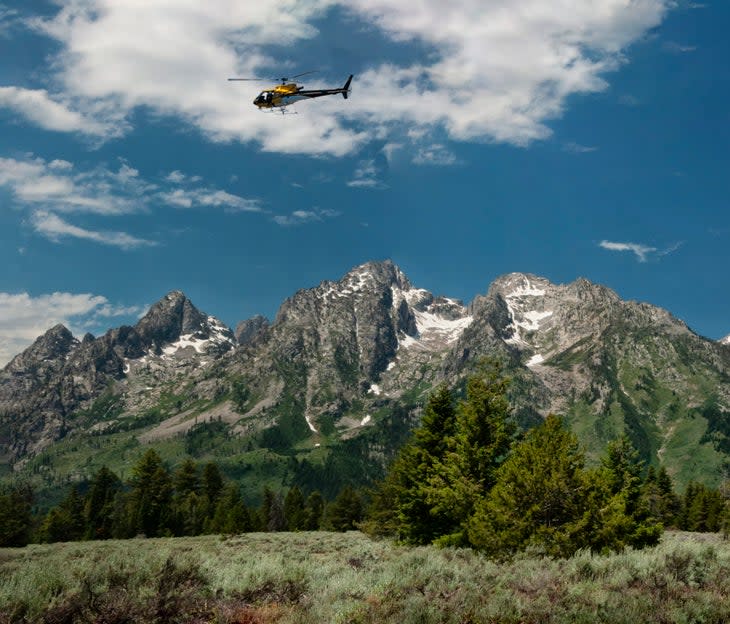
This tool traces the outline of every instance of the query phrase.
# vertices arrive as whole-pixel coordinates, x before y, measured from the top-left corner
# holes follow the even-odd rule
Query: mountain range
[[[485,357],[501,359],[511,379],[510,396],[517,421],[526,428],[550,412],[562,414],[585,448],[590,461],[597,461],[608,440],[626,432],[646,462],[665,466],[680,487],[695,479],[715,486],[723,478],[730,451],[730,344],[701,337],[669,312],[649,304],[623,300],[613,291],[582,278],[561,286],[532,274],[512,273],[498,278],[469,304],[415,287],[392,261],[366,263],[351,270],[341,280],[298,291],[283,302],[273,322],[259,315],[239,323],[234,332],[214,317],[199,311],[180,290],[164,295],[135,325],[112,329],[99,338],[88,334],[79,340],[61,324],[50,329],[0,371],[0,460],[6,474],[22,472],[46,488],[88,477],[103,464],[125,473],[144,447],[152,445],[172,464],[187,456],[214,460],[249,489],[295,483],[322,488],[346,481],[363,483],[376,478],[418,421],[423,403],[432,389],[443,381],[458,389]]]

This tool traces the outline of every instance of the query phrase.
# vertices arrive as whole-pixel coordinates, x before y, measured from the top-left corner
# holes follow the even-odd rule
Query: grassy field
[[[402,547],[387,541],[375,541],[360,533],[319,533],[250,533],[225,539],[217,536],[37,545],[21,549],[0,549],[0,622],[89,623],[285,623],[499,623],[720,623],[730,621],[730,544],[712,534],[667,533],[658,548],[603,557],[583,553],[564,561],[525,557],[501,565],[468,550]]]

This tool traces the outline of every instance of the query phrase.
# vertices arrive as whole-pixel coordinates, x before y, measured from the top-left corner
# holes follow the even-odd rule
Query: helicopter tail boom
[[[347,99],[351,82],[353,78],[353,75],[350,75],[342,89],[342,95],[344,99]]]

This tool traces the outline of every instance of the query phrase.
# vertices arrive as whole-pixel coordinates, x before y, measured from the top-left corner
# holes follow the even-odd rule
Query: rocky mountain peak
[[[513,298],[527,296],[544,296],[547,289],[553,286],[550,281],[545,278],[528,273],[515,272],[500,276],[494,280],[489,289],[488,295],[498,294],[505,298]]]
[[[730,334],[719,340],[720,343],[726,345],[730,345]]]
[[[18,372],[35,363],[63,361],[74,348],[79,344],[70,331],[63,324],[57,324],[48,330],[41,336],[35,340],[33,344],[12,360],[5,368],[9,371]]]
[[[567,349],[590,336],[598,336],[609,326],[624,304],[614,291],[581,278],[564,285],[553,284],[548,279],[527,273],[511,273],[497,278],[490,287],[486,297],[476,299],[472,306],[477,315],[488,315],[490,324],[507,345],[525,354],[527,367],[532,367]]]
[[[369,283],[374,284],[390,286],[404,290],[408,290],[412,287],[409,281],[401,269],[390,260],[374,261],[365,263],[351,270],[338,282],[346,287],[359,288]]]
[[[207,316],[200,312],[181,291],[174,290],[170,292],[152,306],[136,325],[135,329],[145,343],[158,346],[177,341],[182,335],[193,334],[205,328]]]

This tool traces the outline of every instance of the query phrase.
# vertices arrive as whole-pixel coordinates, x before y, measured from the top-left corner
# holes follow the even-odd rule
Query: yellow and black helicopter
[[[331,95],[341,94],[347,100],[353,75],[349,76],[343,87],[339,88],[312,90],[307,90],[293,82],[288,82],[304,75],[315,73],[316,70],[295,75],[290,78],[284,77],[280,78],[280,84],[261,92],[252,103],[261,110],[281,109],[284,114],[284,108],[298,101]],[[228,81],[262,81],[258,78],[229,78]]]

